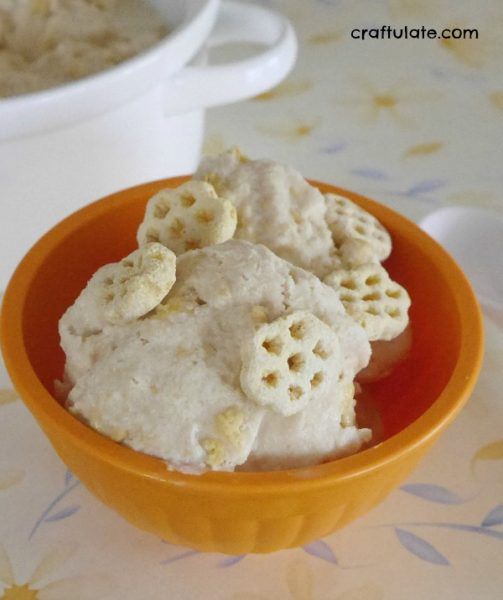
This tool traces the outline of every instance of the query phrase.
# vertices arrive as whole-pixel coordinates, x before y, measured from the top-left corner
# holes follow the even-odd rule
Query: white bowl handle
[[[233,102],[254,96],[269,89],[277,84],[289,73],[295,62],[297,51],[297,42],[293,28],[288,20],[278,13],[255,5],[223,0],[215,28],[207,44],[210,48],[230,43],[256,43],[269,46],[267,50],[251,58],[213,66],[188,66],[172,77],[166,82],[163,101],[164,113],[169,116],[205,107],[209,107]]]

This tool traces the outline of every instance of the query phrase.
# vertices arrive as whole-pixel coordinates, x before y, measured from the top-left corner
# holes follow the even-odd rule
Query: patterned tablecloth
[[[312,600],[316,599],[359,600],[418,598],[490,599],[503,597],[503,368],[503,317],[495,312],[486,315],[486,355],[481,378],[467,407],[408,481],[376,509],[338,533],[298,549],[261,556],[229,556],[199,553],[169,544],[133,528],[99,502],[66,470],[13,390],[5,371],[0,378],[0,598],[5,600],[208,599],[260,600],[271,599]],[[252,156],[269,156],[296,165],[305,175],[338,184],[372,196],[416,220],[438,206],[453,204],[473,205],[503,212],[501,192],[503,185],[503,5],[502,1],[434,0],[288,0],[274,3],[296,23],[301,46],[298,66],[284,84],[252,101],[209,112],[206,151],[215,152],[235,143]],[[389,26],[478,27],[479,40],[353,40],[348,33],[354,27]]]

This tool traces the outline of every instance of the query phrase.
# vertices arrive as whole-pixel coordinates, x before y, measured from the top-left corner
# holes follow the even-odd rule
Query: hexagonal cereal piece
[[[338,337],[330,327],[308,311],[296,311],[258,327],[253,337],[245,340],[242,346],[242,367],[240,376],[241,386],[245,394],[254,401],[284,415],[292,415],[304,409],[313,398],[323,395],[332,383],[341,373],[343,360]]]
[[[364,328],[370,341],[379,340],[391,340],[402,332],[408,324],[408,316],[407,312],[410,305],[410,298],[406,290],[399,284],[391,280],[386,270],[378,263],[368,263],[351,270],[339,269],[325,277],[324,282],[336,290],[347,312],[351,316]]]
[[[158,243],[148,243],[126,257],[116,264],[108,265],[95,274],[96,284],[100,289],[104,302],[104,316],[109,322],[116,323],[126,322],[139,318],[157,306],[168,293],[175,281],[176,259],[174,253],[164,246]]]
[[[338,257],[343,268],[355,268],[361,265],[379,261],[372,245],[368,242],[362,239],[354,238],[346,238],[339,246],[336,250],[336,256]]]
[[[331,231],[335,245],[339,248],[348,240],[358,240],[366,242],[372,250],[378,262],[385,260],[391,252],[391,238],[386,230],[375,217],[346,198],[335,194],[324,194],[327,206],[326,221]],[[368,263],[368,250],[362,245],[359,249],[355,248],[346,248],[346,254],[357,251],[366,253],[366,258],[358,258],[358,264]],[[351,263],[355,264],[354,258]]]
[[[150,241],[158,241],[169,248],[178,255],[190,250],[221,243],[233,237],[236,228],[237,218],[236,209],[230,200],[218,196],[213,186],[208,183],[199,181],[189,181],[176,188],[162,190],[153,196],[148,202],[144,219],[138,230],[137,239],[140,246]]]

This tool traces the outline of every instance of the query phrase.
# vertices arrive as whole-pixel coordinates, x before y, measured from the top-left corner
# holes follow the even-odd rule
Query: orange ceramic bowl
[[[66,465],[101,500],[133,524],[173,542],[204,551],[218,551],[226,553],[269,552],[306,543],[335,531],[378,504],[408,475],[467,401],[480,369],[483,344],[481,317],[476,299],[464,275],[443,249],[411,222],[391,210],[361,196],[328,185],[315,183],[322,191],[342,193],[376,216],[393,235],[393,254],[386,264],[393,278],[406,287],[412,297],[411,320],[413,340],[410,356],[385,379],[365,387],[365,393],[382,418],[384,442],[353,456],[308,468],[258,473],[210,473],[194,476],[168,471],[162,461],[121,446],[81,423],[57,402],[53,394],[53,380],[62,376],[64,356],[60,348],[57,326],[60,317],[99,266],[119,259],[135,249],[135,233],[148,198],[163,187],[180,185],[184,178],[149,183],[106,197],[74,213],[46,234],[29,252],[16,270],[4,297],[1,330],[5,362],[17,390]]]

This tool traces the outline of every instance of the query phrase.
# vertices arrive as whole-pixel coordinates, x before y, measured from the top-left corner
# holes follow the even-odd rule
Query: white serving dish
[[[163,40],[147,51],[104,72],[47,90],[0,100],[0,288],[4,287],[14,267],[31,244],[49,227],[79,207],[110,192],[145,181],[193,171],[197,164],[202,143],[205,108],[252,97],[278,84],[292,68],[296,55],[296,38],[290,23],[274,11],[250,4],[215,0],[151,0],[169,25],[170,33]],[[231,42],[253,42],[266,47],[251,58],[213,66],[202,65],[206,48]]]

